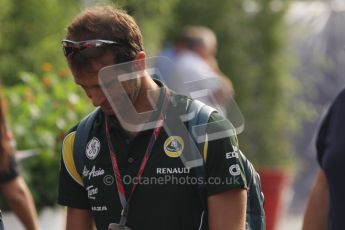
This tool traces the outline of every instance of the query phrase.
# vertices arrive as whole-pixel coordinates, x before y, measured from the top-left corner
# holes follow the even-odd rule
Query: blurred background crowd
[[[158,56],[165,47],[174,42],[185,25],[201,25],[212,29],[217,36],[218,50],[216,54],[219,68],[231,81],[235,93],[234,98],[245,119],[245,130],[239,135],[240,147],[261,174],[270,229],[297,229],[301,227],[303,214],[312,182],[316,174],[317,166],[315,147],[315,135],[322,116],[339,91],[345,86],[345,49],[345,32],[343,23],[345,19],[345,2],[341,0],[306,1],[284,0],[219,0],[215,1],[197,0],[184,1],[180,0],[125,0],[103,1],[81,0],[77,1],[61,0],[0,0],[0,78],[8,106],[8,122],[16,140],[17,150],[34,149],[37,154],[31,157],[17,155],[23,176],[31,191],[38,210],[40,211],[56,207],[57,187],[57,173],[59,169],[60,147],[64,132],[92,109],[91,105],[81,91],[74,83],[62,54],[60,41],[63,37],[67,23],[83,8],[98,3],[113,3],[125,9],[135,17],[143,33],[145,46],[148,56]],[[41,212],[41,218],[52,218],[53,215]],[[13,217],[5,215],[5,223],[13,221]],[[1,204],[2,209],[6,211],[5,204]]]

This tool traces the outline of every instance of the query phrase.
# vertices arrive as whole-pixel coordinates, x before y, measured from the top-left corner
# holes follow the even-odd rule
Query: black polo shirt
[[[175,136],[169,136],[163,128],[153,148],[152,152],[139,184],[133,196],[130,206],[127,224],[132,230],[188,230],[199,229],[203,218],[203,206],[197,184],[200,180],[193,169],[186,168],[181,159],[179,150],[183,151],[184,141]],[[93,152],[86,149],[82,182],[78,181],[78,177],[70,166],[71,157],[66,156],[73,152],[74,129],[67,135],[64,141],[59,183],[59,203],[66,206],[83,209],[91,209],[98,230],[107,230],[110,223],[119,223],[122,208],[119,198],[109,152],[105,129],[105,114],[100,111],[94,123],[89,140],[89,144],[95,147]],[[234,142],[228,137],[207,142],[207,158],[205,166],[206,172],[206,192],[208,196],[223,192],[235,188],[246,188],[246,181],[243,171],[242,163],[236,156],[238,149],[233,147]],[[133,180],[137,175],[143,157],[153,130],[142,131],[131,141],[124,131],[115,122],[110,122],[110,128],[112,143],[117,159],[127,195],[131,189]],[[185,109],[188,98],[178,96],[177,105],[169,106],[167,116],[169,116],[169,109]],[[222,120],[219,114],[215,113],[211,115],[210,121]]]
[[[334,101],[322,123],[318,135],[316,144],[318,161],[321,167],[325,172],[329,189],[329,201],[328,228],[331,230],[344,229],[345,225],[344,212],[345,214],[345,181],[344,177],[345,173],[345,169],[344,165],[345,159],[345,109],[345,90],[343,90]]]

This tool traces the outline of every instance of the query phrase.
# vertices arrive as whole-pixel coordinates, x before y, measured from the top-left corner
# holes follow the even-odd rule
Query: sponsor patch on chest
[[[95,197],[98,193],[98,188],[93,186],[94,185],[91,185],[86,188],[88,197],[90,199],[94,200],[97,198]]]
[[[91,160],[95,159],[98,155],[100,151],[100,146],[101,148],[100,141],[95,137],[93,137],[88,143],[86,147],[86,151],[85,151],[87,158]]]
[[[169,136],[164,143],[164,151],[167,156],[174,158],[180,157],[183,151],[184,147],[184,142],[182,138],[178,136]]]
[[[85,177],[89,179],[103,175],[104,175],[104,169],[100,168],[96,169],[96,168],[95,164],[90,171],[86,166],[84,166],[83,173],[83,177]]]
[[[170,174],[189,174],[190,172],[190,168],[182,167],[168,168],[164,167],[162,168],[158,168],[156,169],[156,173],[161,175]]]

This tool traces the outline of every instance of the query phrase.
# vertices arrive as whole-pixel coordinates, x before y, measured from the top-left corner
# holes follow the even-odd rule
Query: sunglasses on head
[[[106,47],[116,45],[124,45],[120,43],[119,42],[106,40],[94,39],[96,40],[89,40],[76,42],[76,41],[67,40],[63,40],[62,43],[63,51],[66,58],[69,58],[80,52],[93,49],[105,48]]]

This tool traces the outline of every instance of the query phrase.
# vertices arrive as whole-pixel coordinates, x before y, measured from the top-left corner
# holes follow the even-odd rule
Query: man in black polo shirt
[[[317,158],[320,168],[317,174],[313,187],[311,191],[304,218],[303,229],[308,230],[320,229],[339,230],[345,228],[345,221],[344,217],[345,207],[345,200],[344,196],[345,190],[345,178],[344,180],[345,171],[344,164],[345,160],[345,156],[344,152],[345,148],[345,124],[344,120],[345,114],[345,89],[343,89],[332,103],[323,120],[319,129],[316,141]]]
[[[84,154],[83,169],[80,175],[72,159],[77,126],[70,130],[64,139],[59,184],[59,203],[68,207],[67,212],[67,229],[80,230],[91,229],[93,220],[99,230],[113,229],[156,230],[231,229],[245,229],[245,220],[247,193],[247,183],[243,171],[243,163],[238,156],[240,152],[237,148],[235,138],[224,137],[210,141],[204,145],[202,154],[205,161],[206,181],[200,181],[195,169],[187,167],[181,156],[190,149],[191,142],[184,136],[169,132],[161,125],[155,125],[150,128],[138,130],[128,129],[114,110],[100,86],[98,74],[103,67],[131,61],[137,61],[136,68],[142,69],[145,58],[141,33],[133,18],[121,10],[110,7],[93,7],[84,11],[74,19],[68,28],[66,38],[63,42],[64,52],[76,83],[82,87],[95,106],[100,107],[93,122]],[[122,87],[138,114],[153,110],[152,100],[158,109],[157,122],[165,122],[174,130],[178,126],[176,114],[185,114],[191,100],[183,96],[175,95],[160,82],[154,80],[143,70],[143,76],[123,82]],[[203,202],[198,186],[201,182],[206,184],[205,195],[207,201]],[[213,113],[208,122],[224,120],[218,113]],[[121,106],[129,106],[119,96],[116,102]],[[111,91],[111,97],[117,99],[118,91]],[[148,92],[155,92],[149,100]],[[205,213],[205,203],[207,207],[207,213]]]

